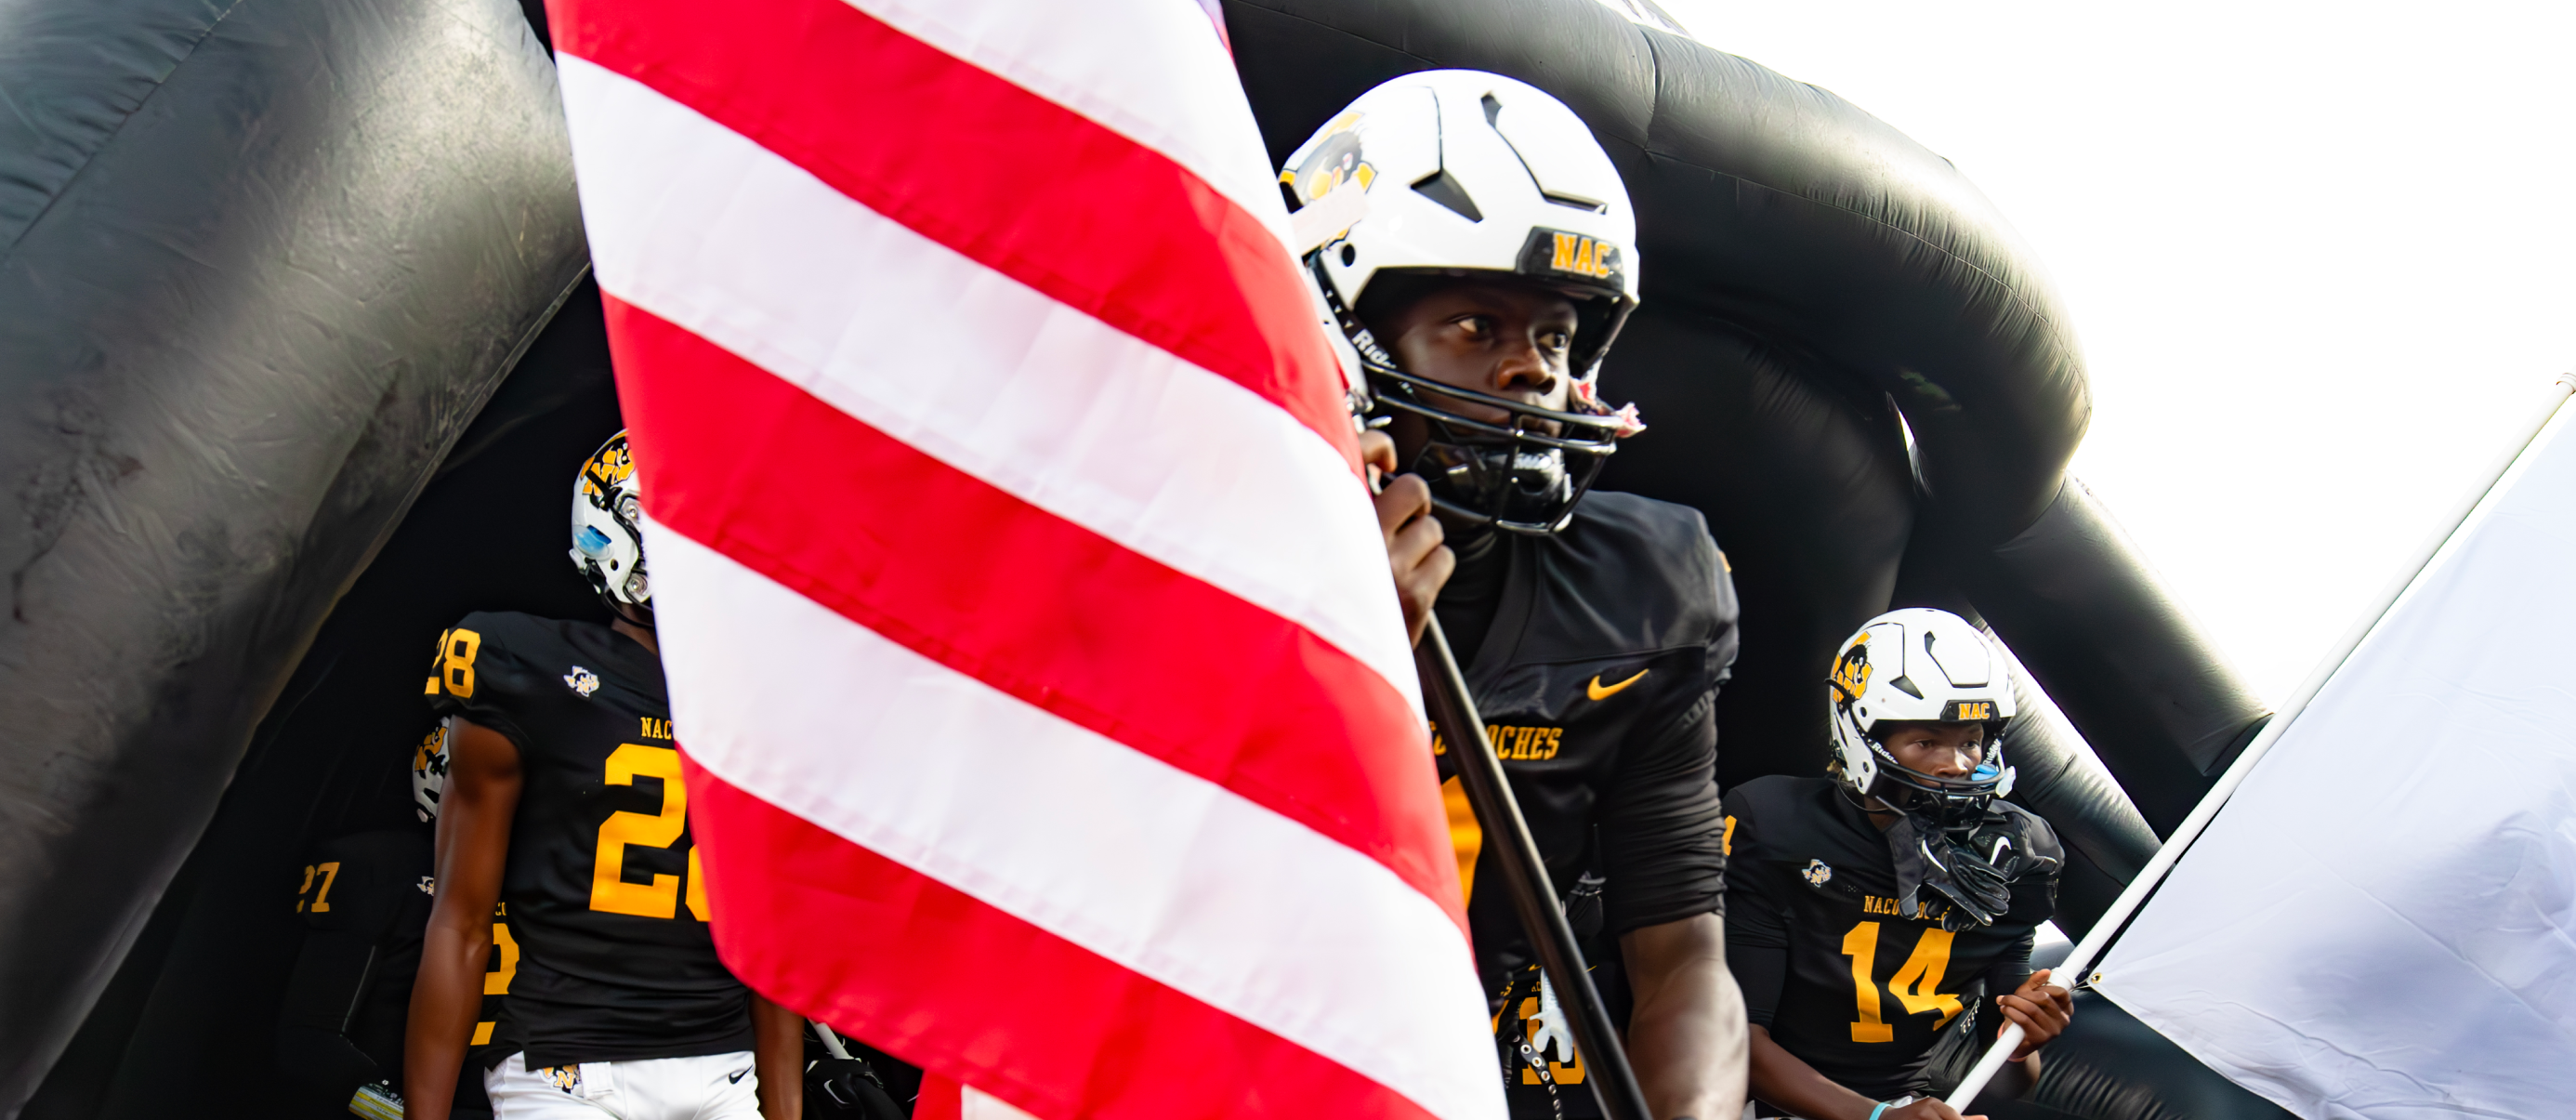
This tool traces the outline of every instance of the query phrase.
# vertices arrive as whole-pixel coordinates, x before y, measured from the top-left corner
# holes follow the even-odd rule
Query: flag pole
[[[1561,1005],[1572,1012],[1571,1032],[1589,1083],[1607,1120],[1653,1120],[1605,1005],[1589,975],[1580,948],[1560,905],[1547,872],[1436,616],[1429,618],[1414,654],[1429,713],[1458,764],[1461,784],[1481,826],[1485,845],[1496,853],[1498,866],[1520,924],[1529,937]]]
[[[2533,411],[2514,439],[2364,612],[2329,651],[2289,700],[2243,751],[2052,974],[2052,980],[2072,974],[2081,983],[2109,943],[2211,821],[2260,760],[2315,697],[2554,418],[2576,387],[2576,373],[2558,375],[2541,406]],[[2009,1024],[1945,1102],[1962,1111],[1996,1074],[2025,1036],[2021,1026]]]

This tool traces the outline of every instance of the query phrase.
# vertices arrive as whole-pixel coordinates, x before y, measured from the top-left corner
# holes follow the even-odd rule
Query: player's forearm
[[[1660,1120],[1724,1120],[1739,1115],[1745,1099],[1746,1055],[1745,1016],[1741,994],[1725,961],[1723,920],[1709,914],[1633,931],[1621,940],[1637,1002],[1629,1020],[1628,1050],[1649,1107]]]
[[[1711,966],[1694,966],[1672,977],[1655,997],[1639,1004],[1632,1015],[1629,1034],[1631,1057],[1649,1106],[1658,1120],[1722,1120],[1740,1115],[1745,1100],[1747,1043],[1741,997],[1721,961]]]
[[[804,1020],[800,1014],[753,993],[749,999],[755,1034],[755,1060],[760,1110],[765,1120],[801,1120],[803,1088]]]
[[[1835,1083],[1774,1042],[1765,1028],[1757,1025],[1749,1028],[1749,1072],[1751,1093],[1765,1102],[1811,1120],[1867,1120],[1877,1103]]]
[[[447,1120],[465,1053],[480,1009],[484,974],[491,944],[488,922],[478,931],[461,930],[433,920],[424,934],[421,962],[408,1012],[404,1053],[404,1094],[406,1120]]]

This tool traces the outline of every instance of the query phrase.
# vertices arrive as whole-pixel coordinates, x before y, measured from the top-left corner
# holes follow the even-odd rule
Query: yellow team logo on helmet
[[[1319,142],[1296,166],[1281,173],[1279,181],[1289,187],[1301,205],[1314,203],[1347,181],[1356,181],[1364,191],[1371,186],[1376,173],[1375,168],[1364,159],[1361,142],[1356,129],[1364,114],[1349,111],[1329,125]]]
[[[1828,682],[1837,690],[1840,700],[1846,703],[1856,701],[1864,692],[1871,673],[1868,655],[1869,633],[1863,632],[1836,660]]]
[[[609,508],[610,496],[632,476],[634,467],[625,433],[621,432],[597,450],[585,463],[580,476],[582,492],[603,508]]]

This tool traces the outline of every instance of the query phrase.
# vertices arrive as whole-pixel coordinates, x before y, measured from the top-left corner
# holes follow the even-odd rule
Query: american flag
[[[1344,409],[1344,382],[1288,247],[1289,223],[1220,32],[1194,0],[744,0],[554,0],[551,12],[585,215],[644,496],[662,646],[720,952],[766,995],[968,1087],[966,1098],[1043,1117],[1500,1117],[1502,1096],[1410,657]]]

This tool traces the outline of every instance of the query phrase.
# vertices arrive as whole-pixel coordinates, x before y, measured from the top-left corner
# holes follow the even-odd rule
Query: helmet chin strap
[[[614,616],[623,621],[649,631],[657,629],[654,613],[650,608],[627,603],[602,590],[600,597],[609,608]]]

